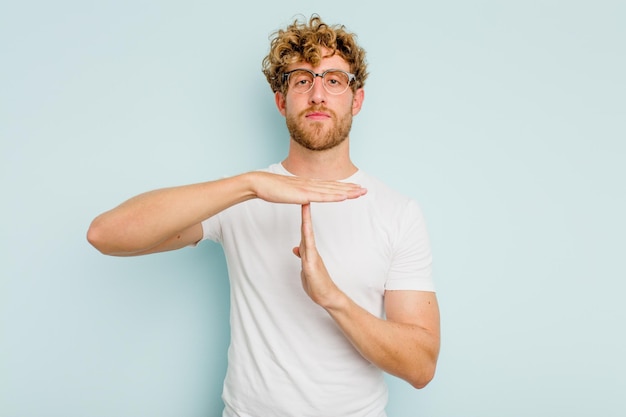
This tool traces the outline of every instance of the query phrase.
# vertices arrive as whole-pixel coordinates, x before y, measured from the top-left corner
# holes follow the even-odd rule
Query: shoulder
[[[367,188],[368,192],[362,199],[368,203],[370,213],[375,214],[383,222],[387,224],[393,231],[406,230],[412,228],[411,225],[424,223],[424,216],[419,202],[414,198],[394,188],[377,178],[364,172],[359,171],[358,176],[354,181]]]
[[[361,185],[367,189],[367,198],[379,205],[393,207],[400,209],[407,207],[409,205],[417,205],[417,201],[405,194],[390,186],[376,177],[360,170],[353,178],[352,181]]]

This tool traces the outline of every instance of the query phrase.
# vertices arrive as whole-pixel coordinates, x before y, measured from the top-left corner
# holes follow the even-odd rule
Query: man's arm
[[[420,291],[386,291],[385,297],[386,321],[374,316],[359,306],[343,294],[343,299],[331,306],[326,306],[327,310],[351,342],[364,357],[385,371],[407,381],[416,388],[424,388],[434,377],[439,350],[440,339],[439,326],[439,311],[435,293]]]
[[[315,245],[309,204],[302,206],[302,239],[299,247],[294,248],[294,253],[302,259],[302,281],[304,289],[314,302],[325,308],[345,335],[360,353],[364,357],[383,370],[407,381],[417,388],[423,388],[434,376],[440,346],[439,311],[436,296],[433,292],[413,291],[386,291],[385,297],[386,320],[380,319],[359,306],[337,287],[329,275]]]
[[[319,181],[262,172],[251,172],[236,176],[209,182],[151,191],[134,197],[115,208],[100,215],[92,221],[86,237],[92,245],[105,254],[120,256],[138,255],[180,248],[197,242],[203,237],[200,222],[234,205],[253,198],[260,198],[270,202],[281,203],[304,204],[315,201],[320,202],[331,202],[360,197],[367,191],[355,184],[327,181]]]

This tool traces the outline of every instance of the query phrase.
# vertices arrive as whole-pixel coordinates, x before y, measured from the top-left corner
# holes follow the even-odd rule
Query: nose
[[[311,89],[309,93],[309,103],[316,104],[325,103],[326,97],[327,92],[323,85],[324,81],[321,76],[317,75],[314,79],[315,80]]]

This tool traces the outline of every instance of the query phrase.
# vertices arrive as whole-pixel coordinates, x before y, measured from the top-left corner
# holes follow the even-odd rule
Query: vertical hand
[[[310,204],[303,204],[302,209],[301,242],[299,246],[293,249],[294,254],[301,259],[302,266],[301,277],[303,287],[305,291],[314,302],[325,308],[330,308],[339,301],[343,294],[333,282],[317,249],[314,236],[313,229]]]

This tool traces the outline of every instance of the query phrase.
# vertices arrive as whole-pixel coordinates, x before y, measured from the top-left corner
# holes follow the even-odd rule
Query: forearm
[[[254,197],[247,173],[237,176],[215,181],[151,191],[132,198],[113,209],[102,214],[94,219],[88,231],[88,240],[100,251],[107,254],[132,254],[146,251],[178,233],[208,218],[233,205]]]
[[[190,239],[190,235],[183,233],[206,219],[234,205],[253,198],[260,198],[271,203],[305,204],[312,201],[321,202],[333,202],[360,197],[368,191],[356,184],[331,181],[321,181],[256,171],[215,181],[151,191],[132,198],[119,206],[97,217],[92,223],[88,232],[88,240],[104,254],[127,255],[149,253],[166,245],[168,249],[184,246],[185,242],[181,241],[171,244],[170,240],[181,234],[181,239]]]
[[[325,308],[345,335],[362,356],[384,371],[405,380],[418,389],[427,385],[434,376],[439,350],[439,331],[438,322],[431,328],[426,328],[418,324],[381,319],[368,312],[342,293],[337,304]]]

